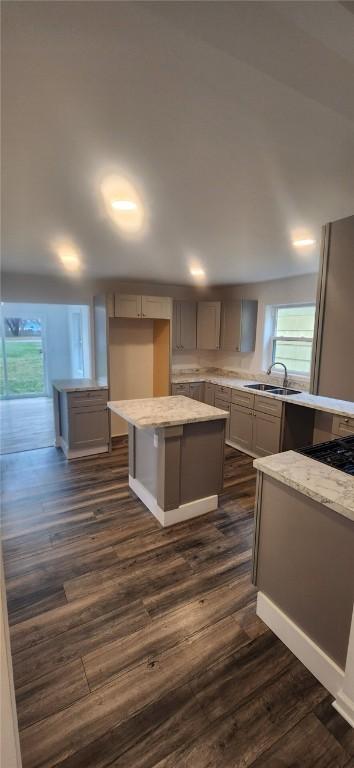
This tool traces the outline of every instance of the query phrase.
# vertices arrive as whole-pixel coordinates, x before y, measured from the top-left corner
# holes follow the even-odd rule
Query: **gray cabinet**
[[[281,431],[281,419],[278,417],[267,413],[254,411],[253,418],[252,451],[258,456],[265,456],[279,452],[281,447],[280,445]]]
[[[347,417],[334,415],[332,423],[332,430],[333,436],[338,437],[345,437],[354,434],[354,417]]]
[[[221,302],[215,301],[203,301],[198,302],[197,313],[197,349],[214,350],[220,348],[220,328]]]
[[[258,302],[254,300],[243,300],[227,301],[222,302],[221,315],[221,349],[227,351],[250,352],[255,350]]]
[[[119,294],[115,294],[114,301],[114,313],[115,317],[126,318],[140,318],[142,310],[141,305],[141,301],[142,297],[138,295]]]
[[[147,296],[123,294],[115,294],[114,301],[114,317],[125,318],[169,319],[171,318],[172,303],[170,297],[158,296]]]
[[[326,225],[323,230],[317,299],[317,308],[313,349],[311,382],[310,391],[316,394],[350,401],[354,401],[353,306],[354,262],[354,215],[347,218],[336,221]]]
[[[176,350],[195,350],[197,343],[197,305],[195,301],[182,300],[184,301],[173,301],[173,348]]]
[[[232,402],[231,407],[230,432],[230,441],[237,447],[258,456],[264,456],[276,453],[281,450],[283,401],[280,401],[245,393],[245,397],[249,396],[249,405]],[[236,400],[239,393],[234,391],[231,398]]]
[[[204,389],[204,402],[209,405],[214,406],[215,402],[215,385],[211,383],[205,382]]]
[[[141,296],[141,314],[142,318],[157,319],[170,319],[172,312],[172,301],[169,297],[161,296]]]
[[[189,397],[190,394],[189,383],[176,383],[172,384],[172,395],[176,395],[185,396]]]
[[[241,450],[252,451],[253,425],[253,411],[246,407],[238,405],[232,403],[231,406],[230,431],[230,441],[238,446]]]
[[[56,432],[56,445],[62,448],[68,459],[108,451],[110,442],[109,419],[107,404],[108,389],[97,389],[73,391],[58,391],[54,385],[53,392]]]
[[[231,405],[230,400],[221,397],[215,393],[214,404],[215,407],[228,412],[230,414]],[[225,439],[228,440],[230,439],[230,418],[227,418],[225,425]]]
[[[204,389],[204,382],[196,382],[194,383],[190,383],[189,388],[189,396],[193,399],[200,401],[203,401]]]
[[[190,383],[184,382],[180,383],[176,383],[172,384],[172,395],[179,395],[186,396],[199,401],[203,401],[204,395],[204,382],[192,382]]]

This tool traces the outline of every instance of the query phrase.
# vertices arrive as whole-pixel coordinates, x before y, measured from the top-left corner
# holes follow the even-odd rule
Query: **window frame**
[[[295,302],[297,303],[276,304],[272,305],[272,331],[270,339],[272,365],[275,361],[275,350],[277,341],[308,343],[311,344],[311,356],[312,356],[315,331],[315,319],[314,322],[314,329],[312,338],[300,336],[294,337],[276,335],[276,329],[278,309],[283,309],[301,307],[313,307],[316,315],[316,302]],[[288,368],[288,373],[296,377],[296,376],[310,378],[311,372],[311,361],[310,364],[310,371],[295,371]]]

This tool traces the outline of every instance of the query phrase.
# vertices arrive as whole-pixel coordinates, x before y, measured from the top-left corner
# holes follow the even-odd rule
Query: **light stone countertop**
[[[253,463],[255,468],[276,480],[317,501],[325,506],[354,521],[354,477],[340,470],[331,467],[316,460],[293,451],[282,453],[256,459]]]
[[[168,396],[140,399],[113,401],[108,402],[108,407],[114,412],[130,423],[139,428],[160,428],[190,423],[224,419],[230,417],[228,412],[203,403],[184,396]]]
[[[278,395],[270,392],[256,390],[246,385],[253,383],[258,380],[244,379],[227,375],[223,376],[218,374],[206,373],[199,374],[172,374],[171,383],[182,383],[207,382],[249,392],[273,399],[277,399],[286,402],[346,417],[354,417],[354,402],[314,395],[307,392],[302,392],[297,395]],[[273,383],[270,378],[269,383]]]
[[[101,389],[106,390],[108,389],[108,385],[103,385],[92,379],[70,379],[64,380],[56,380],[52,381],[52,386],[59,391],[66,392],[88,391],[101,390]]]

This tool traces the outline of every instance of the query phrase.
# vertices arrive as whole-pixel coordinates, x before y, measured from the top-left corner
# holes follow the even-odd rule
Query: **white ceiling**
[[[3,267],[12,271],[56,274],[63,271],[53,251],[53,239],[68,237],[80,251],[86,276],[135,278],[182,283],[192,282],[187,266],[193,258],[204,266],[209,283],[236,283],[262,280],[316,271],[319,247],[298,253],[291,244],[292,231],[302,227],[319,240],[321,223],[354,213],[354,15],[351,3],[315,2],[134,2],[3,2]],[[144,203],[149,224],[140,237],[124,239],[104,209],[100,186],[106,175],[122,172],[135,183]]]

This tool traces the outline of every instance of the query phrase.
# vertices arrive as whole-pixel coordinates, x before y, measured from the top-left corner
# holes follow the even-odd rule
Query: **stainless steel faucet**
[[[277,365],[279,365],[283,366],[285,374],[284,376],[283,383],[283,388],[287,388],[289,383],[288,377],[288,373],[287,368],[285,364],[279,361],[276,361],[270,365],[267,370],[267,374],[270,375],[273,367]]]

